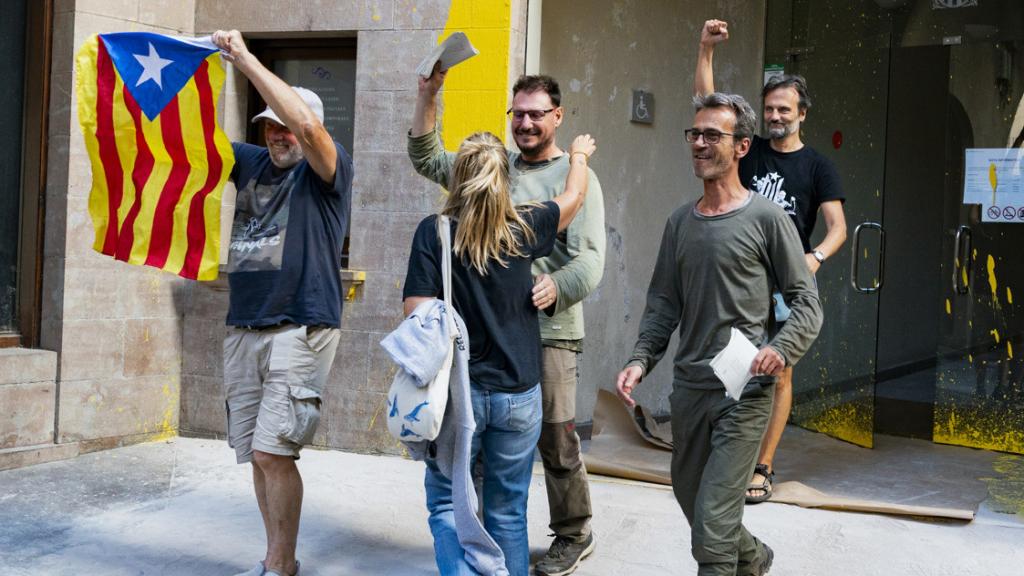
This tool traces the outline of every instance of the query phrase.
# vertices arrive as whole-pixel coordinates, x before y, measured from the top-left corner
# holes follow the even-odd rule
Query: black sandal
[[[769,472],[767,464],[755,464],[754,474],[759,474],[765,479],[759,483],[752,482],[748,484],[745,497],[746,503],[752,504],[764,502],[771,498],[773,491],[774,471]],[[751,491],[762,491],[760,495],[751,495]]]

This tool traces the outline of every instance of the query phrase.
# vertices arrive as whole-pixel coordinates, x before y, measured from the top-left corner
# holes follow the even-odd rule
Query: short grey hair
[[[733,131],[734,135],[737,139],[748,138],[753,138],[757,125],[756,113],[747,101],[741,95],[716,92],[706,95],[698,95],[692,98],[696,113],[706,108],[729,108],[734,114],[736,119]]]

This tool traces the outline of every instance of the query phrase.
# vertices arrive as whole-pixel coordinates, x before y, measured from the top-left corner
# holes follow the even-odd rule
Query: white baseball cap
[[[310,108],[322,123],[324,120],[324,109],[323,104],[319,96],[311,90],[301,87],[292,86],[292,88]],[[252,118],[251,122],[255,123],[262,119],[269,119],[283,126],[285,124],[269,106],[265,110]]]

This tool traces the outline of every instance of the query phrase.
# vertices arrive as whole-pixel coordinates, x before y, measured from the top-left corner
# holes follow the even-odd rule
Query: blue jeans
[[[527,576],[529,572],[529,552],[526,515],[528,494],[533,464],[533,453],[541,432],[542,406],[539,384],[525,392],[514,394],[488,391],[472,384],[471,395],[476,428],[472,442],[472,462],[482,452],[484,465],[482,507],[485,528],[502,550],[510,576]],[[430,528],[433,536],[436,561],[442,576],[477,574],[466,561],[456,534],[450,480],[442,475],[433,461],[427,459],[425,486]]]

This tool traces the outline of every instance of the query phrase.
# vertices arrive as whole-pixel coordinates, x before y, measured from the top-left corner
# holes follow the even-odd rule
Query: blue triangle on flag
[[[110,57],[123,82],[148,119],[152,121],[189,81],[200,65],[215,49],[181,41],[168,36],[147,32],[125,32],[100,35]]]

